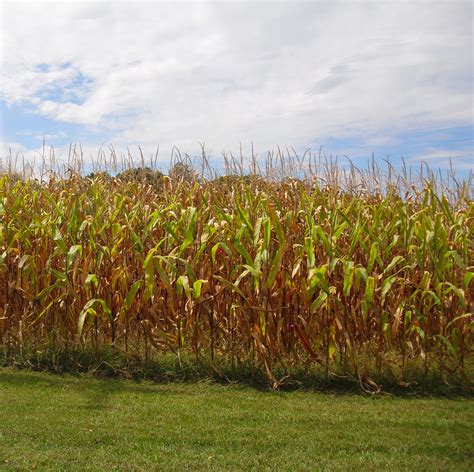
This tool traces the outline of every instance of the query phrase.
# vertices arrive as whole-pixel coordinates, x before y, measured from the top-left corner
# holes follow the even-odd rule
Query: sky
[[[473,10],[472,1],[353,1],[175,2],[74,2],[46,3],[0,2],[1,28],[0,151],[3,158],[10,152],[32,158],[45,145],[54,147],[59,158],[65,155],[71,143],[81,143],[86,158],[95,155],[100,147],[112,146],[120,152],[136,152],[139,145],[146,156],[159,148],[159,160],[168,163],[173,145],[192,156],[200,153],[201,142],[212,162],[217,162],[224,152],[249,152],[251,144],[260,157],[268,151],[291,146],[301,154],[307,149],[333,156],[348,156],[359,166],[373,155],[379,160],[388,158],[397,166],[403,159],[414,166],[423,160],[434,168],[452,166],[462,173],[474,168],[473,45]]]

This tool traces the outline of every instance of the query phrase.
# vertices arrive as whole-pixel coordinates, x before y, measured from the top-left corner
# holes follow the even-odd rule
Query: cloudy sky
[[[9,149],[27,154],[41,147],[43,139],[60,150],[77,141],[91,153],[103,144],[113,144],[118,150],[140,146],[150,153],[160,144],[160,159],[167,162],[172,145],[192,155],[199,153],[199,142],[204,142],[211,157],[218,158],[223,150],[238,151],[240,142],[247,148],[251,141],[258,152],[292,145],[299,152],[309,148],[365,162],[372,152],[380,159],[387,157],[397,163],[402,156],[410,162],[428,161],[433,166],[446,166],[450,158],[458,170],[473,168],[473,9],[471,1],[353,1],[337,2],[170,2],[84,2],[41,3],[1,2],[1,151],[4,155]]]

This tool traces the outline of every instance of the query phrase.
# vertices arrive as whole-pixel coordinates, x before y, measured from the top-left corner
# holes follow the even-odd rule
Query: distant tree
[[[141,167],[139,168],[134,168],[128,169],[118,174],[116,178],[123,181],[128,182],[136,181],[148,184],[153,186],[158,189],[163,189],[163,180],[164,174],[157,170],[152,169],[148,167]]]
[[[230,174],[228,175],[221,176],[216,179],[218,182],[226,184],[230,186],[237,184],[244,184],[248,185],[254,180],[258,180],[260,176],[253,174],[242,175],[238,174]]]
[[[110,180],[111,178],[110,174],[108,172],[104,171],[99,171],[97,172],[92,172],[86,175],[86,179],[94,180],[95,179]]]
[[[6,177],[8,182],[12,185],[16,184],[18,181],[22,181],[25,180],[24,177],[21,173],[17,172],[9,171],[11,172],[6,171],[4,172],[0,171],[0,177]]]
[[[169,177],[173,180],[179,180],[191,182],[197,180],[197,175],[193,167],[189,164],[182,162],[178,162],[172,166],[169,171]]]

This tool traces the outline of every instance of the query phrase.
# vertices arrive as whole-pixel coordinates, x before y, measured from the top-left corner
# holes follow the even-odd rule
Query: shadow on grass
[[[53,395],[59,392],[71,392],[75,395],[79,394],[83,399],[83,404],[74,404],[75,408],[93,412],[108,409],[114,396],[126,393],[136,395],[141,397],[150,395],[171,396],[175,397],[184,394],[190,396],[198,394],[195,390],[184,389],[185,385],[171,382],[165,384],[159,383],[144,382],[140,380],[130,381],[117,377],[100,378],[82,373],[55,374],[47,370],[38,371],[37,369],[25,368],[0,368],[0,389],[4,387],[17,388],[23,390],[40,391],[47,396],[49,391]]]
[[[272,393],[298,391],[326,393],[337,395],[368,395],[360,381],[352,376],[332,374],[327,380],[322,369],[297,370],[275,391],[270,385],[263,370],[258,370],[248,365],[232,367],[223,363],[217,368],[205,363],[197,363],[189,359],[182,360],[179,364],[175,357],[165,356],[145,364],[133,358],[127,358],[114,351],[104,351],[99,355],[86,351],[58,351],[54,353],[43,353],[40,357],[0,356],[0,366],[17,368],[0,371],[0,384],[24,386],[42,384],[47,387],[79,389],[89,396],[93,396],[91,409],[98,409],[107,404],[107,396],[126,390],[132,393],[145,394],[175,394],[183,391],[183,385],[203,383],[238,388],[251,388],[257,391]],[[468,379],[451,379],[450,383],[438,373],[434,372],[427,376],[415,370],[410,373],[410,382],[406,382],[403,386],[394,378],[387,375],[373,378],[380,387],[379,394],[406,398],[435,397],[453,398],[464,397],[474,397],[474,384]],[[20,372],[24,369],[39,372],[46,372],[59,375],[39,376],[24,375]],[[284,372],[275,372],[276,376],[284,377]],[[130,382],[117,381],[126,379]]]

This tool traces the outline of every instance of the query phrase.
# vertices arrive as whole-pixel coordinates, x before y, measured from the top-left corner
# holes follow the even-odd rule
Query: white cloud
[[[434,150],[426,154],[417,155],[413,157],[414,160],[421,161],[427,161],[441,159],[451,159],[468,158],[472,158],[474,151],[467,152],[465,151],[454,151],[446,149],[439,150]]]
[[[38,157],[39,157],[38,151],[28,148],[17,142],[8,142],[1,138],[0,139],[0,174],[9,171],[23,173],[30,173],[31,167],[35,167],[39,161]]]
[[[454,151],[449,149],[433,149],[426,152],[426,153],[414,155],[410,160],[411,165],[412,164],[426,163],[430,168],[448,168],[452,167],[458,170],[472,170],[474,167],[473,163],[474,161],[474,149]]]
[[[62,121],[109,128],[113,134],[113,142],[119,146],[139,144],[150,150],[159,144],[166,150],[174,144],[189,152],[197,151],[199,141],[206,142],[216,155],[224,148],[238,149],[239,141],[253,141],[258,149],[272,148],[277,144],[301,146],[323,141],[330,136],[341,138],[356,136],[378,145],[391,141],[386,130],[421,130],[436,126],[464,126],[473,124],[472,73],[473,60],[472,31],[472,3],[460,2],[354,2],[324,3],[320,2],[162,3],[9,3],[3,4],[2,36],[3,52],[1,98],[7,102],[34,105],[40,114]],[[74,88],[79,74],[88,79],[87,87],[77,83],[79,101],[40,95],[49,87]]]

